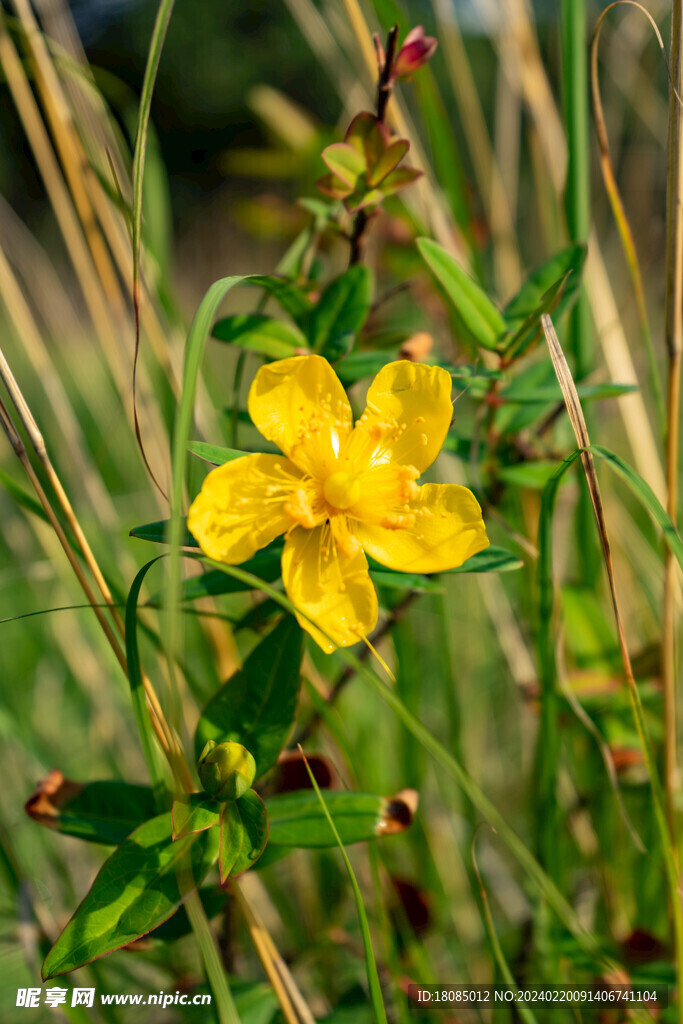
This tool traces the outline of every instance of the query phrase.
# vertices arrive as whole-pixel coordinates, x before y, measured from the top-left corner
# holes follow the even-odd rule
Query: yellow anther
[[[307,529],[312,529],[316,524],[309,496],[302,487],[293,492],[289,499],[284,503],[284,511],[293,521]]]
[[[361,496],[361,485],[358,479],[347,472],[340,471],[331,474],[324,483],[324,496],[326,501],[335,508],[345,510],[358,502]]]

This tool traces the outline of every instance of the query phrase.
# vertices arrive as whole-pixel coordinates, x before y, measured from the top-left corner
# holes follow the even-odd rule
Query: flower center
[[[357,477],[347,472],[340,471],[331,474],[325,481],[323,491],[325,499],[334,508],[345,510],[358,502],[361,496],[361,484]]]

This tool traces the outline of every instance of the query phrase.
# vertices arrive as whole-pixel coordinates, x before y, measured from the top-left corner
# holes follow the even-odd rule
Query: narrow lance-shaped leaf
[[[244,457],[250,453],[235,449],[222,447],[197,441],[190,441],[187,445],[187,450],[198,457],[213,465],[222,465],[229,461],[233,461],[239,458]]]
[[[290,315],[297,325],[303,328],[311,309],[312,305],[301,288],[292,282],[284,278],[275,276],[260,276],[256,275],[251,277],[245,282],[262,288],[275,298],[282,308]]]
[[[158,926],[174,913],[189,894],[204,878],[218,855],[218,829],[211,829],[173,842],[171,835],[171,813],[166,813],[148,821],[131,834],[103,865],[89,891],[45,959],[42,974],[44,981],[69,972],[134,941]]]
[[[40,784],[26,803],[25,810],[34,821],[59,832],[92,842],[115,845],[121,843],[138,826],[155,814],[155,802],[151,788],[120,781],[95,781],[82,784],[65,778],[61,772],[54,769]]]
[[[373,284],[372,272],[366,265],[357,264],[333,280],[326,288],[310,316],[309,337],[311,346],[317,351],[323,351],[327,343],[349,332],[358,333],[367,318],[372,300]]]
[[[416,803],[414,791],[403,792],[392,798],[354,792],[326,791],[325,800],[343,843],[351,844],[401,832],[411,823]],[[314,791],[307,789],[269,797],[266,801],[270,827],[269,846],[308,848],[326,848],[336,844],[324,812]]]
[[[509,302],[504,311],[504,317],[509,331],[513,334],[521,329],[526,320],[534,314],[540,306],[544,295],[555,285],[569,275],[562,297],[557,307],[557,312],[562,311],[576,294],[581,282],[581,275],[586,256],[586,246],[576,244],[563,250],[531,272],[515,297]]]
[[[438,243],[426,238],[420,238],[417,242],[418,249],[426,264],[442,286],[460,321],[475,342],[482,347],[489,349],[495,348],[507,329],[506,323],[500,311],[480,286]]]
[[[199,757],[207,741],[214,740],[218,743],[232,740],[242,744],[250,751],[256,762],[257,779],[263,775],[275,762],[288,737],[296,712],[300,683],[300,668],[303,651],[303,632],[292,616],[287,616],[275,628],[251,653],[244,664],[213,697],[204,709],[198,723],[195,738],[196,757]]]
[[[212,336],[217,340],[237,345],[273,359],[287,358],[295,354],[297,349],[307,349],[307,340],[301,330],[296,326],[262,314],[228,316],[216,322],[212,330]]]

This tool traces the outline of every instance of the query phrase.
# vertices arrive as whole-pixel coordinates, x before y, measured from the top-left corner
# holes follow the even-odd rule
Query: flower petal
[[[310,529],[296,528],[287,538],[282,558],[282,577],[287,594],[297,609],[314,620],[331,639],[333,643],[304,617],[296,615],[299,622],[325,652],[330,653],[338,646],[348,646],[357,642],[374,628],[377,620],[378,606],[376,593],[369,576],[366,557],[359,546],[345,554],[333,540],[330,525]]]
[[[214,559],[229,564],[238,564],[252,557],[254,553],[291,527],[292,519],[284,512],[284,505],[302,479],[300,471],[284,457],[266,454],[252,454],[227,463],[211,471],[205,479],[200,493],[189,508],[187,526],[206,555]]]
[[[356,534],[366,552],[383,565],[398,571],[426,573],[445,571],[456,567],[489,545],[480,507],[473,493],[464,486],[427,484],[419,488],[417,497],[408,503],[406,515],[402,518],[405,524],[394,529],[360,522],[356,526]]]
[[[368,391],[366,408],[357,426],[349,448],[352,453],[355,448],[366,449],[369,439],[375,439],[376,461],[381,460],[381,451],[386,452],[386,457],[402,465],[412,465],[421,473],[434,462],[443,444],[451,422],[453,413],[451,398],[452,385],[450,375],[443,368],[401,360],[385,365],[376,376]]]
[[[343,387],[327,360],[317,355],[291,357],[264,365],[257,373],[249,393],[248,408],[251,419],[262,435],[273,442],[303,470],[319,479],[325,477],[334,465],[342,442],[350,432],[352,424],[352,412]]]

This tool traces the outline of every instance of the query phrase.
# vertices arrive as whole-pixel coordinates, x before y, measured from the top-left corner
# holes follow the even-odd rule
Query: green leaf
[[[113,845],[123,842],[130,833],[155,814],[155,801],[151,788],[119,781],[97,781],[80,784],[62,778],[58,785],[40,786],[27,802],[26,811],[33,820],[59,832],[92,842]],[[54,773],[47,778],[53,779]]]
[[[537,460],[506,466],[501,466],[497,471],[497,479],[512,487],[535,489],[542,489],[548,481],[556,469],[556,462],[549,460]]]
[[[387,587],[394,589],[409,590],[417,592],[423,592],[444,593],[443,585],[423,575],[380,569],[371,569],[370,574],[372,580],[376,586]]]
[[[526,318],[518,329],[506,336],[498,346],[500,351],[505,353],[508,360],[517,359],[542,335],[541,319],[544,314],[548,314],[555,311],[558,305],[570,275],[566,275],[550,287],[543,295],[536,309]]]
[[[243,665],[213,697],[206,706],[198,722],[195,738],[195,748],[197,759],[209,738],[217,742],[236,741],[246,747],[255,758],[258,779],[274,764],[287,739],[296,714],[300,682],[300,669],[303,652],[303,633],[293,617],[287,615],[252,652]]]
[[[249,315],[235,315],[224,318],[215,323],[212,330],[212,336],[218,340],[238,345],[272,359],[288,358],[296,353],[296,349],[308,347],[306,338],[298,327],[262,314]]]
[[[517,556],[503,548],[491,546],[471,557],[460,566],[431,576],[401,572],[385,569],[373,559],[369,558],[370,576],[377,585],[395,588],[429,592],[443,592],[443,583],[438,582],[440,576],[445,575],[465,573],[504,572],[515,570],[522,567],[523,563]]]
[[[315,793],[311,790],[302,790],[269,797],[266,802],[270,827],[268,847],[277,846],[301,848],[327,848],[335,845],[334,837]],[[370,840],[393,830],[385,824],[391,817],[391,801],[381,796],[360,793],[339,791],[327,791],[325,799],[343,842],[349,844]]]
[[[362,379],[375,375],[388,363],[401,358],[398,349],[377,351],[355,351],[341,359],[335,364],[335,371],[344,385],[348,386]]]
[[[255,285],[262,288],[275,298],[280,305],[292,318],[299,327],[303,327],[309,315],[312,305],[300,287],[284,278],[273,276],[262,276],[256,275],[244,280],[245,284]]]
[[[126,658],[133,710],[136,718],[143,752],[155,799],[157,813],[163,811],[167,803],[166,789],[159,751],[146,701],[137,631],[138,627],[137,610],[141,588],[149,571],[164,555],[153,558],[137,572],[126,599],[125,622],[125,636]]]
[[[172,806],[172,839],[176,841],[188,835],[201,832],[219,823],[221,814],[221,806],[219,802],[203,793],[184,793],[175,799]]]
[[[238,876],[253,866],[262,854],[268,839],[268,816],[262,799],[253,790],[249,790],[238,800],[224,803],[221,817],[220,836],[219,868],[222,885],[230,878]]]
[[[434,275],[443,287],[461,322],[476,343],[482,347],[489,349],[494,349],[505,332],[507,325],[501,313],[476,281],[467,274],[451,255],[435,242],[426,238],[419,238],[417,244],[420,254]]]
[[[353,146],[345,142],[329,144],[322,152],[322,158],[329,170],[347,186],[351,189],[355,188],[357,180],[366,171],[366,161],[363,155]]]
[[[587,252],[586,245],[570,245],[537,268],[529,275],[516,296],[509,302],[504,311],[504,316],[508,330],[513,336],[524,326],[525,322],[537,312],[542,303],[543,296],[569,274],[562,297],[556,308],[558,312],[566,308],[580,286],[581,275]]]
[[[222,465],[229,461],[233,461],[253,453],[227,448],[221,447],[197,441],[190,441],[187,445],[187,450],[198,457],[211,464],[217,466]]]
[[[173,842],[171,836],[171,813],[166,813],[148,821],[131,834],[103,865],[88,893],[46,957],[42,971],[44,981],[76,969],[135,940],[158,926],[175,912],[182,902],[203,879],[218,856],[218,830],[212,829]],[[187,873],[187,891],[179,891],[178,871]]]
[[[180,601],[193,601],[204,597],[245,591],[251,589],[247,584],[228,576],[219,570],[209,570],[203,575],[184,580],[181,587]],[[245,570],[268,582],[276,580],[280,575],[281,545],[277,545],[260,552],[242,566]],[[158,603],[159,597],[155,597],[149,602],[153,604]]]
[[[168,519],[142,525],[134,528],[129,531],[129,536],[138,539],[167,544],[170,543],[172,523],[170,519]],[[179,540],[180,546],[198,548],[199,546],[194,538],[187,529],[181,529]]]
[[[474,555],[460,566],[445,572],[440,575],[446,575],[463,573],[508,572],[522,567],[523,563],[518,557],[506,549],[495,546],[491,546]]]
[[[500,392],[499,398],[509,404],[517,404],[560,403],[564,401],[560,387],[543,386],[525,391],[511,387]],[[585,401],[613,398],[639,391],[638,385],[609,383],[592,385],[588,384],[576,384],[578,396]]]
[[[166,942],[174,941],[190,933],[192,929],[185,909],[182,905],[176,913],[151,932],[148,937]],[[228,896],[225,891],[214,884],[200,888],[198,894],[207,917],[211,919],[224,910]]]
[[[369,268],[362,264],[357,264],[330,282],[311,313],[308,333],[311,347],[318,352],[322,351],[327,344],[336,338],[348,332],[358,333],[367,319],[372,300],[373,286],[373,275]]]

